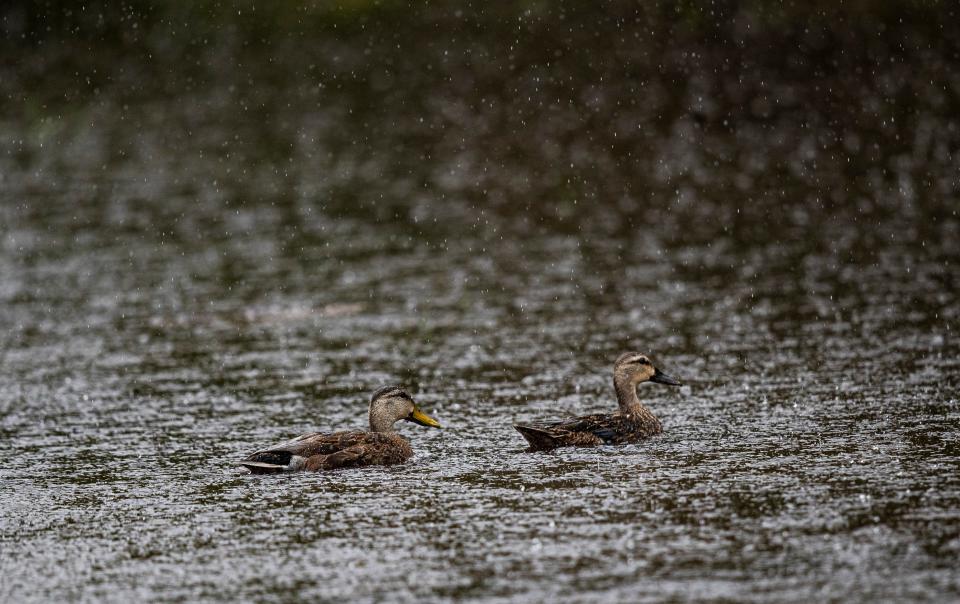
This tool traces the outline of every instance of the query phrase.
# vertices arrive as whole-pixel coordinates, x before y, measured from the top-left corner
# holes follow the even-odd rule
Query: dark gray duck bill
[[[661,384],[673,386],[681,386],[682,384],[675,378],[656,369],[654,375],[650,380],[650,381]]]

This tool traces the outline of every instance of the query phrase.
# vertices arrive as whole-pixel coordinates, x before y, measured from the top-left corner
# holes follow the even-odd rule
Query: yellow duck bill
[[[442,427],[438,421],[424,413],[424,412],[417,407],[407,416],[407,420],[423,426],[439,428]]]

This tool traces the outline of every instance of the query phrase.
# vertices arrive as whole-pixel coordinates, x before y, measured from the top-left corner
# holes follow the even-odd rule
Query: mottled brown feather
[[[514,426],[524,436],[530,445],[530,450],[547,450],[564,446],[595,446],[603,444],[623,444],[637,442],[662,433],[662,424],[650,413],[626,413],[618,411],[610,414],[596,414],[551,422],[533,422]]]
[[[375,465],[390,465],[402,463],[414,455],[412,449],[408,441],[398,434],[357,431],[345,431],[333,433],[313,433],[304,435],[288,442],[253,453],[240,463],[255,473],[265,473],[291,471],[302,469],[311,471],[361,467]],[[284,464],[276,463],[285,457],[289,460],[292,456],[303,458],[302,467],[288,467]]]

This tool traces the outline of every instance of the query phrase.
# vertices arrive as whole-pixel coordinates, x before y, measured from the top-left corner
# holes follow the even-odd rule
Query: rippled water
[[[0,599],[7,601],[358,600],[608,601],[717,600],[946,600],[960,597],[960,414],[958,356],[957,80],[942,52],[919,43],[888,51],[881,69],[855,71],[861,60],[816,37],[785,59],[730,46],[671,46],[659,36],[638,47],[612,22],[571,33],[529,15],[518,27],[547,37],[512,42],[513,24],[497,22],[493,34],[426,23],[392,35],[388,24],[270,44],[277,63],[224,42],[171,69],[128,55],[72,56],[67,42],[3,70],[9,112],[2,120],[0,232]],[[303,432],[365,426],[369,392],[391,382],[404,383],[444,431],[401,425],[417,456],[399,468],[255,478],[233,464],[252,450]],[[680,390],[644,385],[640,395],[664,422],[665,435],[638,445],[529,454],[512,421],[612,410],[611,362],[627,349],[640,349],[687,384]],[[593,39],[588,56],[551,52]],[[838,55],[851,64],[820,70]]]

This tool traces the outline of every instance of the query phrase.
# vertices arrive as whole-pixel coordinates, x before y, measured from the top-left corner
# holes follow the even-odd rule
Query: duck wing
[[[536,426],[545,427],[555,431],[578,433],[589,433],[605,441],[613,437],[616,433],[620,418],[612,414],[592,414],[594,415],[580,416],[558,421],[533,423]]]
[[[343,431],[332,433],[309,433],[252,454],[239,463],[254,473],[273,473],[353,467],[383,463],[400,463],[413,454],[408,443],[396,434],[356,431]]]
[[[610,414],[595,414],[556,421],[515,424],[515,428],[524,436],[531,446],[531,450],[547,450],[562,446],[593,446],[613,441],[616,437],[621,419],[617,416]]]

